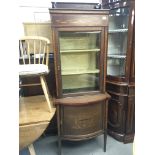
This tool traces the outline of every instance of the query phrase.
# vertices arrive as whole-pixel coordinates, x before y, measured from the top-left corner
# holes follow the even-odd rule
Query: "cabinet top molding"
[[[49,11],[51,18],[52,26],[55,27],[74,27],[80,26],[81,27],[95,27],[108,26],[108,18],[109,12],[108,10],[100,9],[88,10],[70,9],[57,9],[53,8],[55,9],[49,9]]]
[[[82,10],[78,9],[59,9],[49,8],[49,12],[51,13],[60,14],[64,13],[62,14],[72,14],[70,13],[75,14],[84,14],[82,13],[89,14],[95,14],[98,13],[96,14],[108,15],[109,13],[109,9],[96,9],[86,10],[80,9]]]

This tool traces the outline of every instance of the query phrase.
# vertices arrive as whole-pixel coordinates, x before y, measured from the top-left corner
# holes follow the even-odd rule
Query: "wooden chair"
[[[45,75],[49,73],[48,65],[49,59],[49,47],[50,41],[46,38],[38,36],[24,36],[26,37],[22,37],[19,41],[20,60],[19,71],[19,76],[22,77],[31,77],[36,76],[40,77],[41,84],[49,109],[50,112],[52,108],[51,100],[50,102],[50,97],[47,85],[45,78]],[[19,85],[21,86],[38,85],[38,82],[37,84],[35,83],[36,84]]]
[[[28,146],[31,155],[35,155],[35,153],[32,142],[33,143],[37,138],[39,138],[44,131],[47,127],[55,113],[55,109],[53,105],[52,97],[50,96],[48,88],[45,77],[49,72],[48,66],[49,58],[49,49],[50,41],[46,38],[38,36],[25,36],[19,39],[19,58],[20,62],[19,69],[19,76],[20,78],[25,77],[36,77],[36,76],[40,78],[40,83],[33,83],[22,85],[24,84],[20,83],[20,87],[41,85],[45,96],[20,97],[20,101],[19,118],[20,119],[19,126],[20,138],[19,136],[20,145],[20,149],[24,148],[24,147]]]

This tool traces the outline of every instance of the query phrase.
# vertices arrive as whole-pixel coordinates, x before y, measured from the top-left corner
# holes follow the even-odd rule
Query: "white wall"
[[[20,25],[21,31],[20,29],[21,35],[24,35],[23,24],[23,23],[32,22],[34,23],[39,22],[50,22],[50,17],[48,9],[49,8],[51,7],[51,1],[53,0],[20,0],[19,3],[19,11],[20,17],[19,22],[22,24]],[[73,2],[90,3],[99,3],[102,1],[100,0],[54,0],[54,2]]]
[[[20,9],[20,13],[21,19],[19,19],[23,22],[42,22],[46,21],[45,22],[50,20],[48,9],[49,8],[51,7],[51,0],[20,0],[19,5]],[[56,2],[81,2],[85,3],[87,2],[98,3],[101,1],[99,0],[53,0]]]

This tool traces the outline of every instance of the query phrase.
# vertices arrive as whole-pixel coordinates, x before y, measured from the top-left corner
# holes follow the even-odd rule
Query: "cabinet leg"
[[[107,138],[107,130],[105,130],[104,135],[104,152],[106,152],[106,148]]]
[[[106,148],[107,138],[107,129],[108,115],[108,100],[106,100],[106,104],[104,104],[104,152],[106,152]]]
[[[58,155],[61,155],[61,145],[62,147],[61,143],[61,139],[62,138],[58,137]]]
[[[57,119],[58,133],[58,155],[61,155],[61,126],[60,121],[61,123],[60,117],[61,119],[60,114],[60,105],[57,105]]]

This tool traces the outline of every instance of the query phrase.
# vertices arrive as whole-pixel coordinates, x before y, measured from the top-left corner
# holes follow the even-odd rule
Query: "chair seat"
[[[49,72],[48,66],[43,64],[25,64],[23,65],[19,65],[19,76],[35,76],[44,74],[48,74]]]

